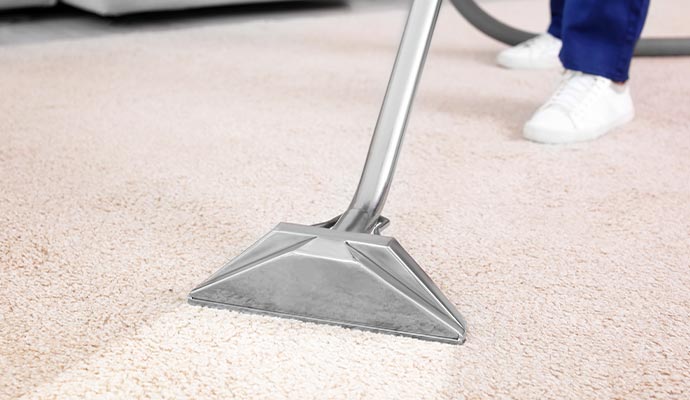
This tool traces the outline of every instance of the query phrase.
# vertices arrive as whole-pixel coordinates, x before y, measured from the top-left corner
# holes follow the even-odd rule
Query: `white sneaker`
[[[496,60],[500,66],[511,69],[542,69],[553,68],[561,66],[559,55],[562,44],[561,40],[547,33],[544,33],[499,53]]]
[[[549,100],[541,107],[537,111],[525,125],[523,131],[524,137],[535,142],[557,144],[591,140],[603,135],[613,129],[630,121],[634,118],[634,108],[628,85],[617,84],[604,77],[566,70],[559,87]]]

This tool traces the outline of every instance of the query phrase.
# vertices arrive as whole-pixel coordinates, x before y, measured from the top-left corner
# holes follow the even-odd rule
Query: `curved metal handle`
[[[395,63],[372,139],[362,175],[357,190],[349,207],[334,226],[334,230],[357,232],[369,232],[377,222],[384,206],[392,181],[411,107],[428,51],[442,0],[415,0],[412,4]]]

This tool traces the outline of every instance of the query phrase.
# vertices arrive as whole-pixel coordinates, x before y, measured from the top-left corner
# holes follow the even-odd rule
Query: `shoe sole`
[[[496,62],[499,66],[506,69],[515,70],[538,70],[555,69],[563,66],[562,65],[559,60],[549,63],[537,64],[527,61],[516,61],[514,60],[510,61],[497,57]]]
[[[523,137],[528,140],[539,143],[546,144],[564,144],[582,142],[594,140],[619,127],[626,124],[634,119],[635,114],[634,111],[623,115],[618,118],[604,127],[597,130],[577,134],[575,137],[564,137],[563,133],[557,130],[543,129],[531,129],[526,126],[523,129]]]

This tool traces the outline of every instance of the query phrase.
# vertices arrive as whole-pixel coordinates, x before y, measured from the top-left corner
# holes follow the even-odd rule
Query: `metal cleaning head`
[[[391,184],[411,105],[440,8],[441,0],[416,0],[412,6],[391,78],[357,190],[349,208],[339,217],[322,224],[311,226],[282,223],[262,239],[191,292],[189,303],[255,312],[410,336],[418,338],[458,344],[465,341],[465,324],[461,316],[414,260],[394,238],[381,236],[379,232],[387,226],[388,220],[380,216]]]
[[[452,343],[462,343],[466,334],[462,318],[412,258],[395,239],[377,235],[342,232],[320,227],[281,223],[252,247],[230,262],[189,294],[190,303],[215,307],[235,309],[397,334]]]

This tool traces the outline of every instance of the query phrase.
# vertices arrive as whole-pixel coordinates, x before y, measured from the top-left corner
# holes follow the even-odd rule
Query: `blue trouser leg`
[[[606,77],[617,82],[628,81],[630,65],[635,45],[640,36],[645,21],[650,0],[567,0],[564,5],[561,24],[561,38],[563,42],[560,58],[565,68]],[[553,0],[552,4],[561,3],[565,0]]]
[[[550,3],[551,16],[551,20],[550,25],[548,29],[548,33],[555,37],[560,39],[562,34],[562,27],[563,15],[565,0],[551,0]]]

